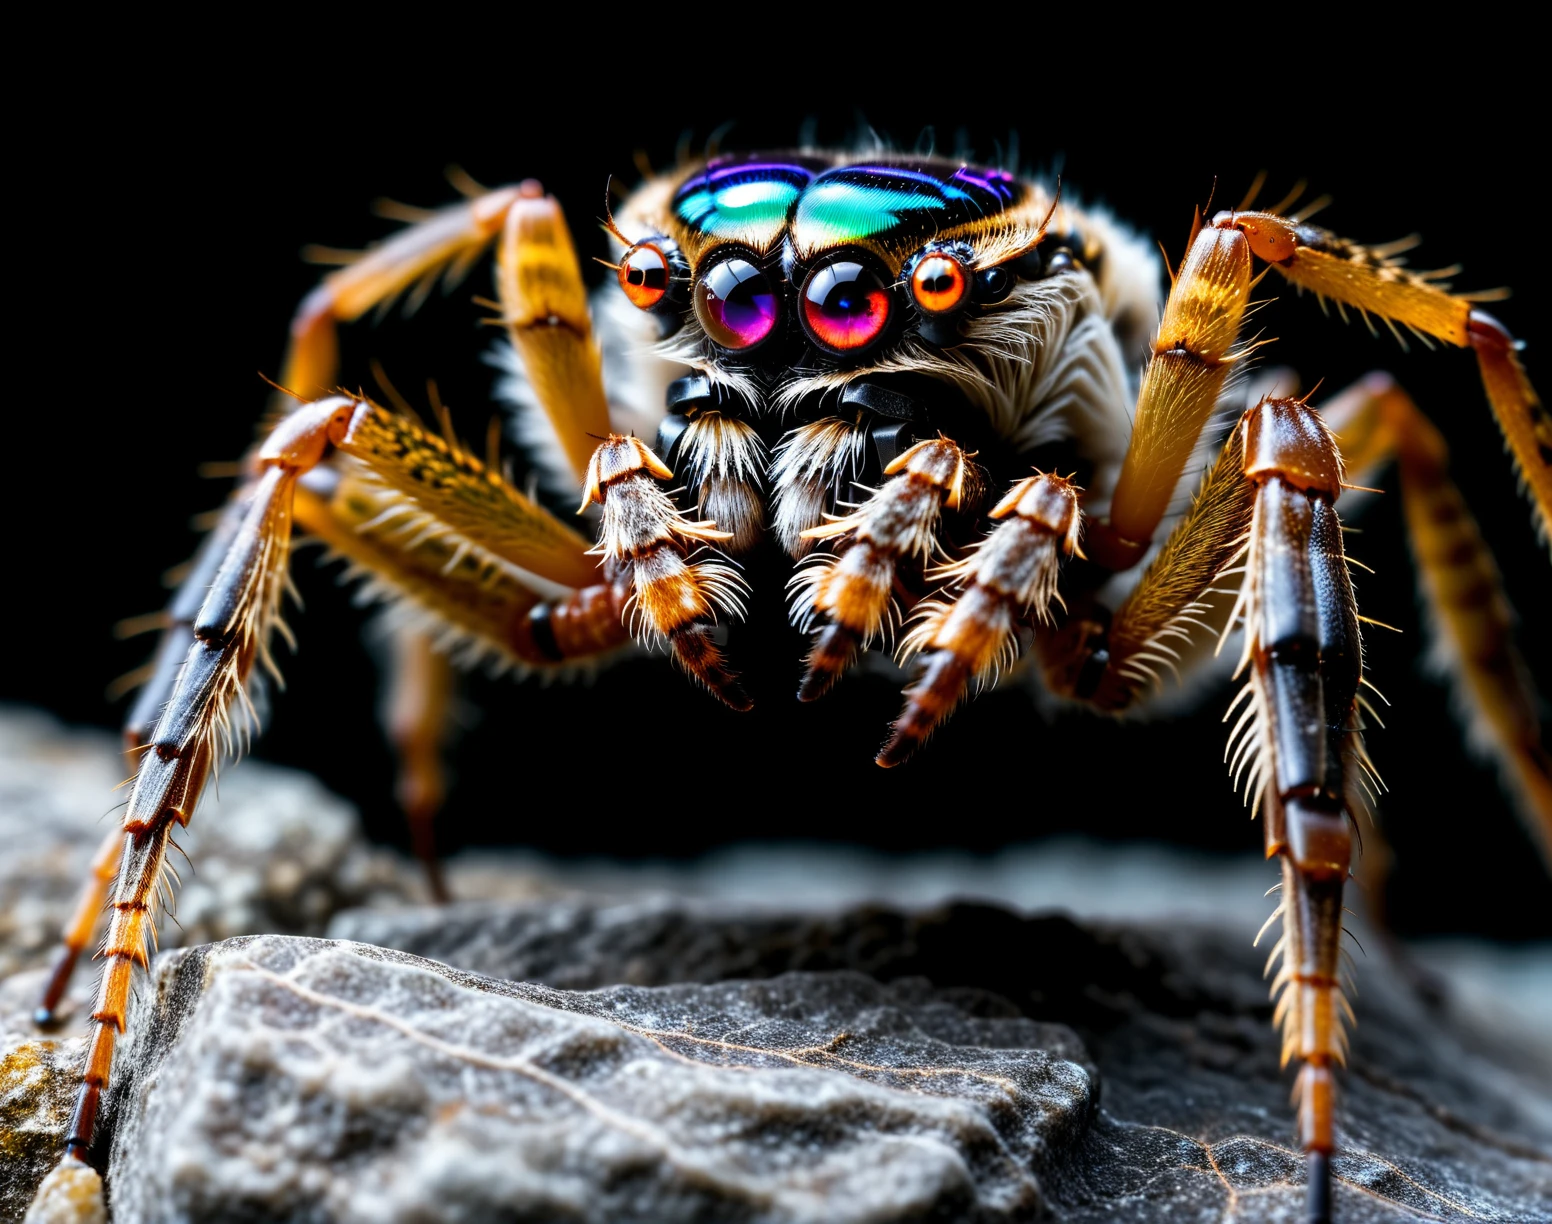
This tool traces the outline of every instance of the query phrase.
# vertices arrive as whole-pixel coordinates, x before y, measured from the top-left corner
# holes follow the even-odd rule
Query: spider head
[[[999,307],[1040,265],[1037,252],[1052,206],[1009,175],[931,159],[826,160],[805,155],[753,155],[699,165],[670,186],[654,215],[640,220],[654,231],[632,240],[619,265],[621,286],[633,303],[663,319],[666,332],[682,329],[702,343],[695,365],[774,383],[799,375],[851,374],[908,364],[911,351],[948,349],[965,342],[973,320]]]

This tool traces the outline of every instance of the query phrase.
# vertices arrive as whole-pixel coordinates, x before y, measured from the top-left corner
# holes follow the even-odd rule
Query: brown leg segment
[[[1251,246],[1237,230],[1201,226],[1199,217],[1184,261],[1175,277],[1137,401],[1134,426],[1107,520],[1090,524],[1088,550],[1094,562],[1117,572],[1132,567],[1144,556],[1240,352],[1234,348],[1252,287]]]
[[[62,930],[61,945],[34,1017],[35,1024],[51,1025],[82,951],[92,939],[105,905],[109,887],[117,874],[124,837],[119,828],[109,830],[92,859],[88,878],[80,892],[74,911]]]
[[[800,701],[816,700],[829,690],[862,650],[882,635],[890,612],[899,565],[907,561],[927,562],[934,548],[942,508],[958,508],[971,491],[965,485],[976,478],[968,456],[947,437],[918,442],[888,465],[884,475],[891,477],[852,513],[801,533],[806,540],[841,537],[836,555],[819,555],[799,570],[793,581],[793,619],[803,626],[818,618],[826,622],[812,637],[812,645],[798,696]]]
[[[1534,520],[1543,540],[1552,548],[1552,422],[1517,356],[1517,346],[1502,325],[1482,311],[1473,309],[1469,298],[1452,296],[1430,276],[1411,272],[1382,250],[1367,248],[1323,229],[1267,213],[1223,212],[1214,217],[1212,227],[1243,232],[1255,254],[1296,284],[1365,314],[1374,313],[1393,326],[1398,323],[1421,335],[1474,350],[1489,401],[1532,500]]]
[[[389,738],[399,759],[396,796],[409,824],[412,851],[422,864],[433,900],[443,904],[451,899],[435,848],[435,819],[445,799],[446,781],[443,753],[453,688],[452,666],[445,654],[436,651],[427,634],[406,628],[392,632],[392,652],[385,716]]]
[[[1473,742],[1494,759],[1548,865],[1552,867],[1552,759],[1546,750],[1537,694],[1514,639],[1514,616],[1503,590],[1500,572],[1482,532],[1449,474],[1449,456],[1445,438],[1390,376],[1376,373],[1328,402],[1322,414],[1337,434],[1344,455],[1353,471],[1362,472],[1396,458],[1407,527],[1439,648],[1437,652],[1469,714]]]
[[[921,673],[915,686],[907,690],[907,704],[875,762],[885,768],[905,762],[962,699],[972,677],[984,684],[1016,659],[1019,645],[1015,629],[1029,618],[1048,623],[1052,602],[1060,602],[1056,583],[1062,557],[1076,553],[1081,530],[1080,491],[1063,477],[1039,473],[1018,483],[990,513],[990,518],[1003,520],[966,558],[930,574],[960,588],[950,597],[924,601],[913,616],[913,624],[902,643],[901,662],[921,654]]]
[[[1267,853],[1283,863],[1281,966],[1273,987],[1283,1034],[1283,1058],[1301,1060],[1297,1091],[1301,1141],[1309,1156],[1310,1219],[1330,1219],[1329,1158],[1335,1147],[1334,1067],[1346,1060],[1345,1018],[1351,1017],[1339,981],[1342,894],[1351,864],[1350,789],[1364,759],[1355,701],[1363,660],[1356,609],[1334,506],[1342,487],[1341,459],[1325,423],[1303,401],[1266,399],[1245,414],[1240,427],[1245,475],[1256,491],[1240,604],[1245,626],[1243,667],[1249,666],[1251,712],[1235,733],[1249,737],[1253,786],[1264,793]]]
[[[123,851],[103,955],[105,964],[93,1017],[95,1026],[78,1099],[66,1139],[66,1156],[84,1161],[111,1066],[115,1038],[124,1028],[132,968],[146,964],[154,929],[152,905],[161,888],[166,847],[174,824],[187,824],[218,755],[243,734],[231,721],[254,663],[268,658],[268,636],[277,623],[290,543],[292,495],[299,475],[317,464],[365,405],[341,397],[301,407],[277,427],[255,455],[254,473],[244,494],[228,506],[225,523],[215,534],[227,544],[190,627],[193,639],[162,713],[148,739],[123,820]]]
[[[428,289],[444,273],[454,279],[461,277],[504,228],[508,214],[517,199],[542,195],[536,183],[504,188],[441,210],[395,234],[386,241],[351,258],[350,264],[328,275],[302,303],[293,319],[288,350],[280,383],[301,400],[333,392],[338,373],[338,324],[354,320],[419,285]],[[287,408],[298,402],[288,399]]]
[[[438,653],[469,664],[491,659],[519,668],[549,670],[616,650],[629,640],[621,619],[629,589],[597,582],[566,593],[543,597],[519,577],[520,571],[499,562],[483,535],[468,536],[435,518],[373,472],[353,468],[315,486],[309,481],[298,488],[295,500],[296,525],[350,563],[353,572],[366,580],[366,595],[398,606]]]

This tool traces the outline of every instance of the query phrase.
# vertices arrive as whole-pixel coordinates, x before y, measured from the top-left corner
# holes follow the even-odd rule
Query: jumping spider
[[[590,307],[562,210],[535,182],[484,192],[416,223],[326,278],[298,310],[281,382],[287,398],[170,609],[152,673],[127,722],[140,763],[122,826],[105,841],[39,1012],[49,1017],[114,885],[94,1034],[67,1140],[67,1160],[85,1160],[136,963],[144,964],[169,833],[187,821],[246,708],[245,688],[279,621],[293,527],[322,539],[415,616],[398,659],[397,737],[406,766],[401,791],[425,857],[440,788],[437,752],[447,661],[490,655],[539,671],[601,658],[637,642],[663,645],[682,669],[735,711],[752,705],[714,626],[740,617],[747,588],[737,560],[771,540],[791,558],[790,614],[811,640],[798,700],[821,698],[865,651],[892,641],[916,677],[876,762],[903,764],[968,693],[1022,660],[1055,695],[1108,712],[1127,711],[1157,691],[1160,670],[1199,667],[1237,626],[1244,629],[1230,763],[1264,817],[1267,853],[1283,864],[1281,967],[1273,986],[1286,1057],[1299,1059],[1298,1110],[1313,1220],[1329,1218],[1336,1068],[1346,1045],[1338,943],[1355,821],[1372,771],[1362,743],[1362,636],[1334,503],[1358,475],[1394,459],[1425,588],[1465,691],[1540,828],[1552,838],[1552,780],[1490,553],[1448,474],[1445,440],[1391,380],[1375,375],[1326,400],[1262,397],[1229,430],[1183,515],[1169,508],[1234,370],[1254,347],[1240,335],[1258,260],[1325,299],[1472,352],[1544,533],[1552,510],[1552,428],[1501,325],[1382,247],[1360,247],[1277,207],[1199,215],[1160,317],[1156,259],[1136,235],[1041,183],[944,159],[810,152],[719,157],[646,180],[609,219],[615,280]],[[548,482],[580,490],[580,525],[568,524],[468,450],[400,410],[336,391],[336,327],[445,272],[459,276],[494,242],[499,319],[511,341],[509,390]],[[1140,378],[1127,355],[1152,345]]]

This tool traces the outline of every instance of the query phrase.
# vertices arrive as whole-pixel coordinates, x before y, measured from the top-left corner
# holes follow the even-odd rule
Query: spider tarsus
[[[1307,1155],[1307,1224],[1331,1224],[1332,1208],[1330,1154],[1322,1151],[1310,1151]]]
[[[850,628],[833,621],[814,635],[812,647],[806,660],[805,672],[797,694],[798,701],[806,703],[818,700],[828,693],[856,658],[858,647],[857,636]]]
[[[69,944],[64,944],[60,948],[39,1003],[33,1014],[34,1023],[41,1027],[51,1027],[58,1022],[57,1009],[66,989],[78,959],[79,949]]]

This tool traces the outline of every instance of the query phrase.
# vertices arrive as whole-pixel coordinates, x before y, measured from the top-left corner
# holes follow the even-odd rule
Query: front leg
[[[95,1025],[79,1094],[66,1138],[66,1157],[84,1163],[111,1068],[115,1039],[124,1029],[133,968],[146,965],[154,933],[152,910],[162,882],[166,850],[174,825],[186,825],[221,754],[243,737],[241,704],[254,663],[262,659],[269,667],[268,640],[277,623],[291,536],[292,501],[298,478],[316,465],[366,406],[337,397],[298,409],[273,431],[254,457],[255,471],[243,495],[234,500],[215,536],[222,544],[198,610],[187,625],[187,649],[162,712],[149,734],[122,822],[123,842],[109,928],[101,954],[105,962],[92,1020]]]
[[[880,638],[895,607],[895,591],[903,564],[926,563],[936,547],[941,511],[974,499],[978,475],[968,455],[950,439],[942,436],[917,443],[884,467],[886,482],[851,513],[801,532],[802,541],[836,539],[836,552],[813,555],[792,580],[794,620],[804,629],[817,622],[798,696],[801,702],[823,697],[863,650]]]
[[[715,522],[692,520],[678,509],[657,480],[672,480],[673,472],[637,438],[612,434],[596,448],[587,470],[581,512],[594,502],[603,508],[599,543],[591,552],[602,557],[606,574],[630,592],[624,613],[635,638],[647,644],[665,643],[678,664],[732,710],[747,711],[753,704],[712,638],[712,627],[718,614],[741,616],[746,586],[739,572],[727,563],[696,559],[696,552],[708,545],[731,540],[733,533],[717,530]]]
[[[901,663],[920,654],[923,663],[918,681],[906,694],[907,703],[876,763],[888,768],[904,762],[964,697],[972,677],[983,684],[995,681],[996,674],[1014,662],[1019,652],[1018,627],[1030,621],[1050,623],[1053,604],[1062,604],[1057,585],[1062,558],[1077,553],[1082,524],[1078,488],[1059,475],[1038,473],[1019,482],[990,513],[992,520],[1003,520],[964,559],[933,571],[929,577],[946,581],[955,594],[923,601],[901,646]]]
[[[1273,955],[1283,962],[1272,987],[1283,1038],[1283,1061],[1301,1060],[1297,1089],[1300,1137],[1308,1157],[1309,1219],[1330,1220],[1330,1158],[1335,1149],[1335,1067],[1346,1060],[1345,1022],[1352,1014],[1338,980],[1343,892],[1352,861],[1352,810],[1360,806],[1358,774],[1367,767],[1356,701],[1363,657],[1357,612],[1335,507],[1344,475],[1335,442],[1322,419],[1302,401],[1266,399],[1246,413],[1239,427],[1244,476],[1256,492],[1238,611],[1244,619],[1245,641],[1240,670],[1249,669],[1249,712],[1236,729],[1250,759],[1251,783],[1265,813],[1266,855],[1282,860],[1282,936]]]

